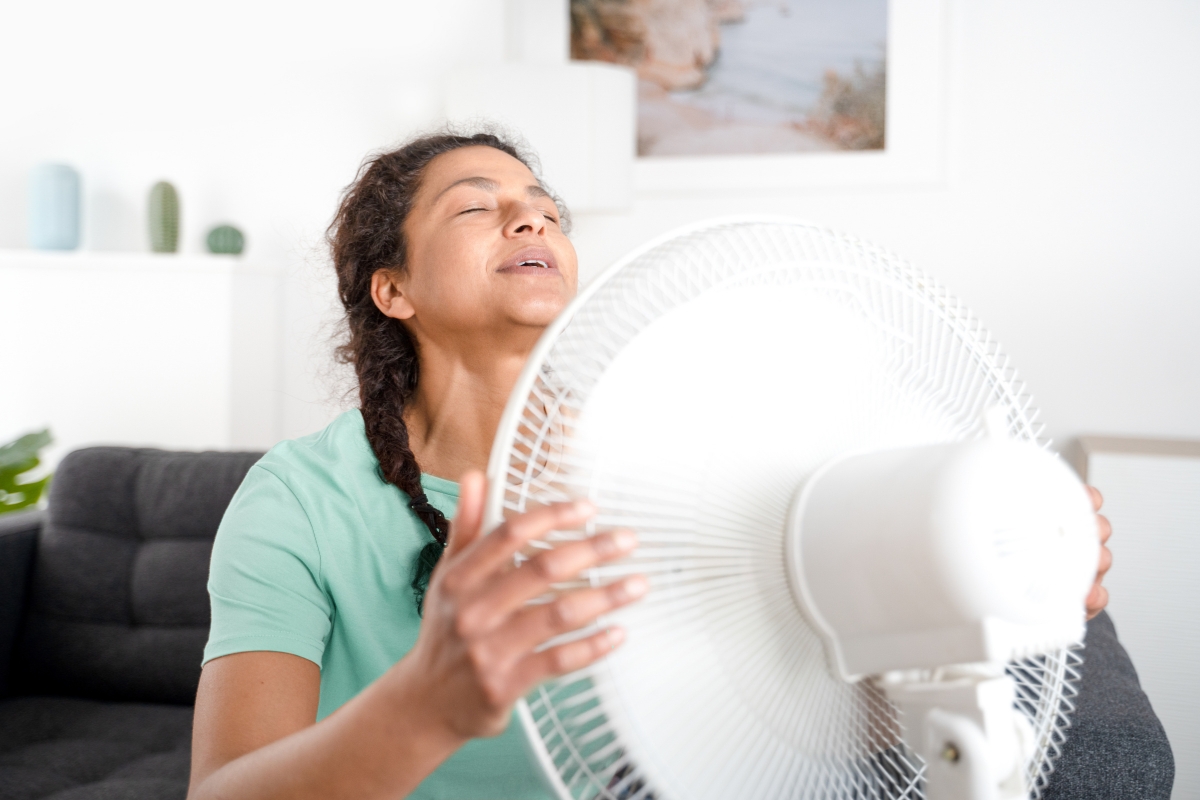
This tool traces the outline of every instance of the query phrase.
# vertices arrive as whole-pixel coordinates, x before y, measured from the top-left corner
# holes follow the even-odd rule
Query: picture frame
[[[703,191],[775,190],[803,188],[844,188],[878,186],[937,184],[944,178],[946,120],[947,0],[888,0],[886,142],[883,150],[716,156],[638,156],[634,165],[634,188],[637,193],[663,193]]]

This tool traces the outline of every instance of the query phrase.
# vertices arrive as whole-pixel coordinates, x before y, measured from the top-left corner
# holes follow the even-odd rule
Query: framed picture
[[[946,0],[692,0],[658,5],[607,0],[571,0],[572,56],[627,64],[638,71],[638,158],[633,170],[638,192],[838,187],[938,183],[944,172]]]

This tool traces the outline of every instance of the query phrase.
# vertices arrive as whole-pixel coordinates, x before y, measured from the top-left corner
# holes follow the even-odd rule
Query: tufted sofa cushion
[[[99,700],[191,704],[194,699],[210,619],[206,583],[212,541],[224,511],[246,472],[261,453],[178,453],[147,449],[96,447],[71,452],[59,465],[51,488],[48,517],[40,535],[25,620],[14,658],[14,687],[19,693],[85,697]]]
[[[0,700],[0,797],[11,800],[185,800],[189,774],[192,709],[183,706],[101,702],[69,698],[30,697]]]

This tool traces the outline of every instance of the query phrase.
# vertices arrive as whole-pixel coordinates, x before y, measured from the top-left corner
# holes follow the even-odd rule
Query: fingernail
[[[624,642],[626,635],[624,629],[620,627],[609,627],[606,632],[610,648],[611,651]]]
[[[638,540],[636,534],[629,530],[622,529],[612,532],[613,542],[618,551],[624,552],[632,550],[637,546]]]
[[[619,530],[595,536],[592,541],[594,547],[601,557],[606,558],[629,552],[637,546],[637,536],[626,530]]]
[[[621,587],[622,591],[626,598],[632,600],[645,595],[649,588],[649,582],[644,576],[636,575],[625,579]]]
[[[573,507],[573,512],[580,515],[593,516],[596,512],[596,507],[590,502],[586,500],[579,500],[574,502]]]

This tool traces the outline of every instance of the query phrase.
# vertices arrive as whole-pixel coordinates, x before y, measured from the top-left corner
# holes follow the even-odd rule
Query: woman
[[[606,587],[577,590],[548,605],[526,606],[551,584],[630,552],[637,541],[630,531],[611,531],[541,555],[515,570],[511,554],[552,529],[579,527],[594,511],[585,504],[563,504],[519,516],[490,532],[480,531],[484,491],[483,467],[507,397],[537,337],[576,293],[576,256],[565,232],[567,217],[515,147],[492,135],[423,137],[368,162],[343,199],[329,237],[351,338],[341,351],[358,375],[361,409],[345,413],[320,433],[277,446],[252,469],[231,504],[216,539],[210,581],[214,620],[198,694],[189,798],[532,798],[545,796],[520,743],[518,726],[509,724],[513,703],[541,680],[580,668],[618,647],[624,634],[613,628],[539,653],[538,645],[641,597],[648,585],[639,575]],[[1104,607],[1099,578],[1088,610]]]

